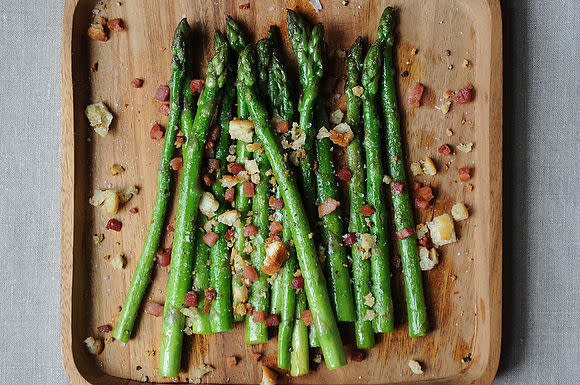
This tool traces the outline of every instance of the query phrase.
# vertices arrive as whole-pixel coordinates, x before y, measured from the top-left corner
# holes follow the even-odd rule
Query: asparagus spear
[[[194,269],[195,273],[192,287],[195,292],[199,294],[202,300],[198,301],[197,311],[194,317],[190,317],[186,322],[194,334],[212,334],[208,308],[206,308],[205,295],[206,291],[210,288],[210,266],[211,262],[210,257],[210,249],[203,240],[205,232],[204,228],[207,221],[207,218],[200,218],[192,223],[199,223],[194,230],[194,249],[196,252]],[[193,94],[186,89],[184,93],[184,109],[182,113],[182,126],[190,127],[195,113],[194,109],[196,106],[196,99],[192,98]],[[185,84],[189,84],[186,80]]]
[[[267,111],[259,99],[256,89],[256,60],[254,54],[253,47],[249,46],[242,51],[238,65],[238,88],[244,96],[255,126],[255,132],[259,141],[263,146],[280,188],[286,207],[289,212],[289,221],[296,247],[299,264],[305,280],[305,289],[312,313],[327,366],[332,370],[347,364],[336,321],[326,287],[322,270],[318,263],[316,249],[303,204],[295,182],[283,158],[279,142],[271,129]]]
[[[285,305],[283,297],[284,293],[282,280],[282,275],[278,274],[275,279],[271,282],[270,293],[270,314],[276,314],[281,315],[285,307]],[[278,198],[280,195],[276,185],[276,197]]]
[[[114,338],[125,343],[130,339],[138,311],[153,270],[155,252],[158,248],[164,221],[166,214],[170,190],[171,171],[169,162],[173,158],[174,146],[177,130],[172,129],[179,124],[181,111],[183,80],[186,63],[187,42],[190,38],[191,31],[186,19],[182,19],[175,30],[172,48],[172,74],[170,82],[170,112],[158,174],[157,189],[153,212],[146,238],[137,267],[136,267],[126,299],[113,333]]]
[[[233,51],[238,55],[246,46],[248,44],[247,37],[243,32],[241,27],[232,17],[228,16],[226,18],[226,26],[225,31],[228,42]]]
[[[225,235],[228,229],[227,225],[220,223],[213,229],[219,236],[218,241],[210,248],[211,263],[210,268],[212,285],[216,293],[216,299],[211,303],[212,310],[210,314],[211,329],[213,333],[228,331],[232,330],[233,326],[232,299],[232,278],[229,252]],[[236,96],[234,65],[230,60],[228,67],[228,73],[221,102],[218,113],[218,121],[221,128],[220,137],[215,150],[215,158],[220,161],[220,168],[217,172],[216,181],[227,172],[227,157],[229,153],[230,137],[228,130],[229,124],[233,117],[233,112]],[[217,182],[212,185],[212,191],[220,205],[217,216],[228,210],[228,204],[225,200],[224,195],[225,189],[221,183]],[[222,44],[217,39],[215,44]]]
[[[265,38],[260,40],[256,44],[256,49],[258,61],[257,60],[258,72],[258,90],[263,101],[269,111],[272,111],[272,105],[270,102],[271,99],[268,94],[269,92],[269,73],[271,65],[272,51],[269,39]]]
[[[346,150],[348,166],[352,174],[349,184],[350,218],[348,231],[356,234],[357,238],[368,231],[361,209],[365,204],[366,189],[364,177],[364,156],[361,144],[361,99],[353,94],[353,88],[360,85],[362,66],[362,38],[358,37],[352,46],[347,57],[345,92],[347,99],[347,106],[346,121],[355,135]],[[374,336],[371,321],[364,320],[367,311],[373,309],[365,303],[365,297],[371,291],[371,267],[370,260],[364,258],[360,244],[360,238],[351,248],[354,294],[356,307],[355,336],[356,344],[359,349],[368,349],[374,347]]]
[[[285,302],[284,297],[283,277],[286,273],[286,261],[283,266],[282,273],[277,275],[275,279],[271,284],[270,293],[270,314],[276,314],[281,315],[284,310],[286,306]],[[274,217],[281,223],[283,227],[283,231],[287,229],[284,227],[283,214],[285,210],[281,211],[276,211]],[[275,197],[282,200],[280,190],[278,185],[274,186],[275,193]],[[283,240],[287,242],[291,240],[291,234],[289,238],[284,236],[284,233],[282,233]],[[282,215],[281,219],[275,217]],[[280,344],[279,340],[277,344]],[[279,335],[280,338],[280,332]]]
[[[321,347],[320,343],[318,339],[316,329],[316,325],[310,325],[311,326],[308,326],[309,339],[308,337],[309,346],[313,348],[316,348]]]
[[[355,322],[356,316],[352,291],[350,283],[350,277],[346,250],[342,243],[343,227],[340,211],[338,209],[333,212],[321,218],[322,225],[321,230],[323,243],[326,254],[325,258],[329,291],[338,321]],[[334,169],[331,140],[326,137],[316,140],[316,153],[318,164],[318,169],[316,173],[318,202],[322,203],[328,198],[339,200],[339,191]],[[326,110],[320,99],[317,103],[316,117],[317,121],[316,128],[330,128]]]
[[[283,226],[282,237],[288,248],[290,256],[288,260],[283,263],[282,270],[272,286],[271,312],[281,316],[278,334],[278,366],[282,369],[291,369],[291,357],[293,332],[295,321],[295,312],[296,292],[291,286],[297,266],[296,253],[292,240],[291,230],[288,218],[288,210],[284,206],[281,211],[282,215],[281,222]],[[290,87],[287,71],[282,62],[281,48],[283,43],[279,28],[275,26],[270,26],[268,34],[271,50],[271,60],[268,79],[268,94],[272,107],[277,110],[282,120],[291,123],[294,112],[294,104],[291,98]],[[276,185],[276,197],[281,198],[280,186]],[[308,371],[308,358],[306,353],[305,363],[306,371]],[[307,341],[304,345],[307,347]]]
[[[247,259],[248,255],[245,251],[246,239],[243,233],[243,225],[246,220],[247,214],[250,209],[250,198],[243,195],[243,185],[239,184],[236,189],[235,206],[240,214],[240,225],[235,227],[235,239],[234,248],[232,254],[236,254],[243,259]],[[240,26],[229,15],[226,19],[226,33],[229,44],[236,57],[231,62],[237,64],[237,56],[248,43],[246,37],[243,33]],[[252,153],[248,151],[245,143],[238,140],[236,144],[236,155],[241,164],[247,159],[252,159]],[[240,119],[248,119],[248,112],[243,97],[236,89],[237,111],[237,117]],[[234,296],[233,302],[234,314],[234,320],[237,322],[244,320],[245,308]],[[232,279],[233,293],[244,285],[242,271],[234,271]],[[244,309],[243,313],[240,309]]]
[[[291,369],[291,351],[295,349],[292,344],[293,335],[293,331],[295,323],[296,293],[292,286],[292,281],[297,268],[296,251],[293,245],[290,245],[292,236],[288,218],[288,211],[283,208],[284,224],[282,236],[289,250],[290,256],[283,266],[282,271],[277,280],[280,285],[279,289],[281,293],[280,300],[282,304],[281,309],[281,318],[278,333],[278,366],[282,369]],[[306,357],[306,366],[309,360]],[[308,346],[307,341],[303,345]]]
[[[299,78],[302,88],[302,93],[298,107],[300,117],[299,122],[301,135],[305,135],[305,143],[299,159],[302,186],[304,197],[310,216],[311,226],[315,221],[316,182],[314,172],[314,144],[315,134],[313,128],[313,113],[319,90],[319,85],[323,72],[324,31],[321,24],[317,24],[312,31],[303,18],[293,11],[287,10],[287,26],[290,43],[297,58],[299,69]]]
[[[256,185],[254,198],[252,203],[253,219],[253,224],[258,228],[258,232],[253,239],[253,245],[255,249],[251,254],[251,261],[253,266],[258,273],[258,280],[251,284],[249,302],[254,309],[254,313],[259,312],[269,313],[269,288],[268,275],[262,272],[265,258],[265,243],[269,233],[268,193],[270,186],[268,179],[265,176],[265,170],[269,169],[269,165],[265,154],[256,154],[255,156],[260,172],[260,182]],[[268,333],[266,325],[264,321],[255,322],[249,313],[246,317],[245,335],[247,344],[259,344],[268,342]]]
[[[306,309],[306,296],[303,290],[298,290],[296,296],[296,302],[295,321],[292,336],[292,349],[290,356],[291,366],[290,373],[293,377],[309,374],[309,354],[308,331],[301,317],[302,312]]]
[[[254,236],[253,245],[255,249],[251,255],[252,265],[258,273],[258,281],[251,283],[249,302],[255,312],[268,313],[270,304],[270,291],[268,277],[262,270],[265,258],[265,242],[269,235],[269,215],[268,194],[270,190],[270,185],[265,173],[270,167],[266,156],[257,152],[255,156],[259,169],[260,181],[256,186],[255,193],[252,203],[253,223],[258,229],[258,233]],[[262,100],[267,100],[268,86],[268,74],[271,55],[271,51],[268,39],[261,39],[256,45],[258,59],[257,63],[258,69],[258,89]],[[246,319],[245,335],[247,344],[259,344],[268,342],[268,331],[264,321],[255,322],[252,315],[247,314]]]
[[[372,321],[375,332],[391,332],[394,327],[393,309],[390,284],[390,270],[388,248],[388,227],[386,217],[386,203],[383,197],[383,169],[380,146],[380,138],[381,124],[377,109],[377,93],[379,88],[380,72],[382,59],[380,42],[376,42],[369,50],[363,64],[362,83],[364,90],[362,95],[363,107],[363,116],[365,129],[364,144],[366,152],[367,176],[367,196],[368,204],[374,208],[374,212],[370,216],[370,220],[374,225],[370,228],[370,232],[375,238],[376,244],[371,251],[372,292],[375,302],[373,309],[377,316]]]
[[[196,253],[193,283],[193,290],[200,295],[198,301],[197,312],[194,317],[190,317],[190,327],[193,334],[210,334],[212,333],[209,315],[210,315],[209,308],[206,310],[205,297],[205,293],[210,287],[210,270],[209,266],[210,258],[210,249],[202,239],[205,233],[205,231],[202,226],[197,226],[195,236],[195,247]],[[205,223],[205,219],[200,218],[199,222]]]
[[[282,43],[279,28],[275,25],[270,26],[267,39],[263,39],[257,43],[258,58],[260,55],[260,50],[265,51],[266,44],[262,43],[264,40],[268,42],[267,46],[270,53],[269,62],[269,66],[263,69],[263,73],[268,75],[266,79],[262,79],[262,71],[259,75],[258,83],[262,92],[264,88],[263,81],[266,80],[267,93],[262,95],[267,97],[269,102],[271,115],[274,115],[273,110],[277,111],[281,119],[284,120],[290,124],[293,112],[293,105],[289,97],[288,81],[287,77],[286,70],[281,62],[281,55],[280,48]],[[282,275],[278,275],[271,287],[271,313],[281,315],[285,308],[283,280]],[[275,192],[276,198],[280,199],[281,197],[279,186],[275,185]],[[289,241],[290,238],[283,237],[285,241]],[[286,108],[289,102],[290,107]],[[260,67],[261,59],[258,63]],[[284,220],[279,220],[282,224]]]
[[[183,155],[184,161],[177,205],[177,213],[171,263],[166,292],[166,298],[162,331],[159,364],[159,374],[164,377],[173,377],[179,374],[185,317],[180,311],[184,306],[185,295],[191,287],[191,277],[193,261],[193,226],[198,210],[198,205],[202,192],[198,182],[201,163],[202,151],[212,117],[216,109],[219,93],[225,82],[228,56],[228,48],[225,37],[217,30],[214,35],[214,39],[220,41],[207,67],[205,86],[199,98],[198,107],[194,120],[189,117],[182,121],[182,130],[186,137],[186,142],[183,146]]]
[[[283,44],[279,27],[273,25],[269,27],[268,37],[272,51],[271,66],[268,82],[269,83],[268,92],[271,99],[272,106],[277,109],[279,114],[282,119],[290,123],[295,113],[295,102],[292,97],[292,85],[287,73],[287,69],[283,63],[281,48]]]
[[[299,78],[302,88],[302,94],[299,101],[298,108],[300,117],[299,124],[301,135],[305,135],[305,143],[299,159],[299,164],[303,196],[307,206],[311,227],[314,227],[316,220],[316,179],[314,173],[314,147],[315,133],[313,129],[313,113],[319,90],[319,85],[323,72],[323,65],[322,60],[324,48],[324,32],[321,24],[317,24],[313,30],[303,18],[295,12],[287,10],[287,27],[290,43],[297,58],[299,70]],[[309,343],[313,347],[319,346],[315,328],[311,326]]]
[[[407,228],[413,231],[412,235],[398,241],[401,257],[404,280],[410,336],[415,337],[426,335],[429,329],[427,316],[418,254],[417,237],[414,231],[414,223],[411,203],[407,186],[404,165],[404,159],[396,95],[395,77],[396,79],[393,57],[394,32],[395,24],[395,8],[387,7],[384,11],[379,22],[378,37],[383,46],[382,51],[383,61],[381,87],[383,112],[386,124],[386,142],[388,154],[387,161],[392,180],[406,185],[402,194],[392,194],[394,221],[397,232]]]
[[[228,43],[237,56],[249,43],[246,36],[243,32],[241,26],[237,24],[235,20],[229,16],[227,16],[226,21],[226,34],[228,39]],[[237,93],[237,100],[238,118],[242,119],[246,119],[248,116],[247,106],[243,101],[243,97]],[[237,157],[240,157],[239,153]],[[244,159],[243,157],[240,159]]]

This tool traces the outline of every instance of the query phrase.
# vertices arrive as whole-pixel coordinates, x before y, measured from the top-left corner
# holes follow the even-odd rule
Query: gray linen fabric
[[[580,51],[580,8],[576,0],[518,1],[504,1],[505,102],[504,107],[505,200],[504,304],[503,347],[500,369],[495,384],[573,384],[580,382],[580,287],[580,239],[576,232],[580,209],[579,193]],[[62,368],[59,335],[59,269],[60,113],[59,80],[62,0],[20,2],[0,0],[0,165],[0,251],[2,275],[0,282],[0,384],[69,384]]]
[[[504,1],[504,158],[504,311],[502,357],[496,384],[580,384],[580,284],[580,242],[576,229],[580,211],[580,173],[577,165],[580,154],[580,7],[576,0],[548,1]]]
[[[62,367],[60,349],[59,297],[60,135],[60,48],[63,1],[16,1],[0,0],[0,173],[0,258],[2,262],[0,285],[0,384],[64,384],[69,383]]]

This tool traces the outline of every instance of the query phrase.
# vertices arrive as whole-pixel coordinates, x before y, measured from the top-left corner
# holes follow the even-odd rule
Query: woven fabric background
[[[504,159],[504,314],[502,355],[496,384],[575,384],[580,377],[580,239],[577,232],[580,209],[580,8],[576,0],[512,0],[503,3],[504,33]],[[0,165],[0,250],[2,277],[0,281],[0,384],[69,384],[61,363],[59,323],[60,108],[60,49],[63,0],[30,1],[24,2],[0,0]]]

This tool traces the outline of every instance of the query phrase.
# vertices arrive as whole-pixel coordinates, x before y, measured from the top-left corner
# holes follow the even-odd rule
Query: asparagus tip
[[[394,32],[396,13],[396,8],[392,7],[387,7],[383,12],[380,19],[377,34],[378,32],[378,39],[386,44],[393,45],[394,41]]]

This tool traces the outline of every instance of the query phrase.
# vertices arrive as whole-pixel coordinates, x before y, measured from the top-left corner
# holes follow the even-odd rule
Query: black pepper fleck
[[[471,361],[472,359],[472,355],[471,353],[468,353],[468,355],[460,360],[464,363],[467,363]]]
[[[136,365],[136,370],[139,371],[143,368],[142,367],[138,365],[137,367]]]
[[[407,71],[403,71],[405,72],[401,73],[401,77],[405,78],[405,77],[409,76],[409,72]]]

